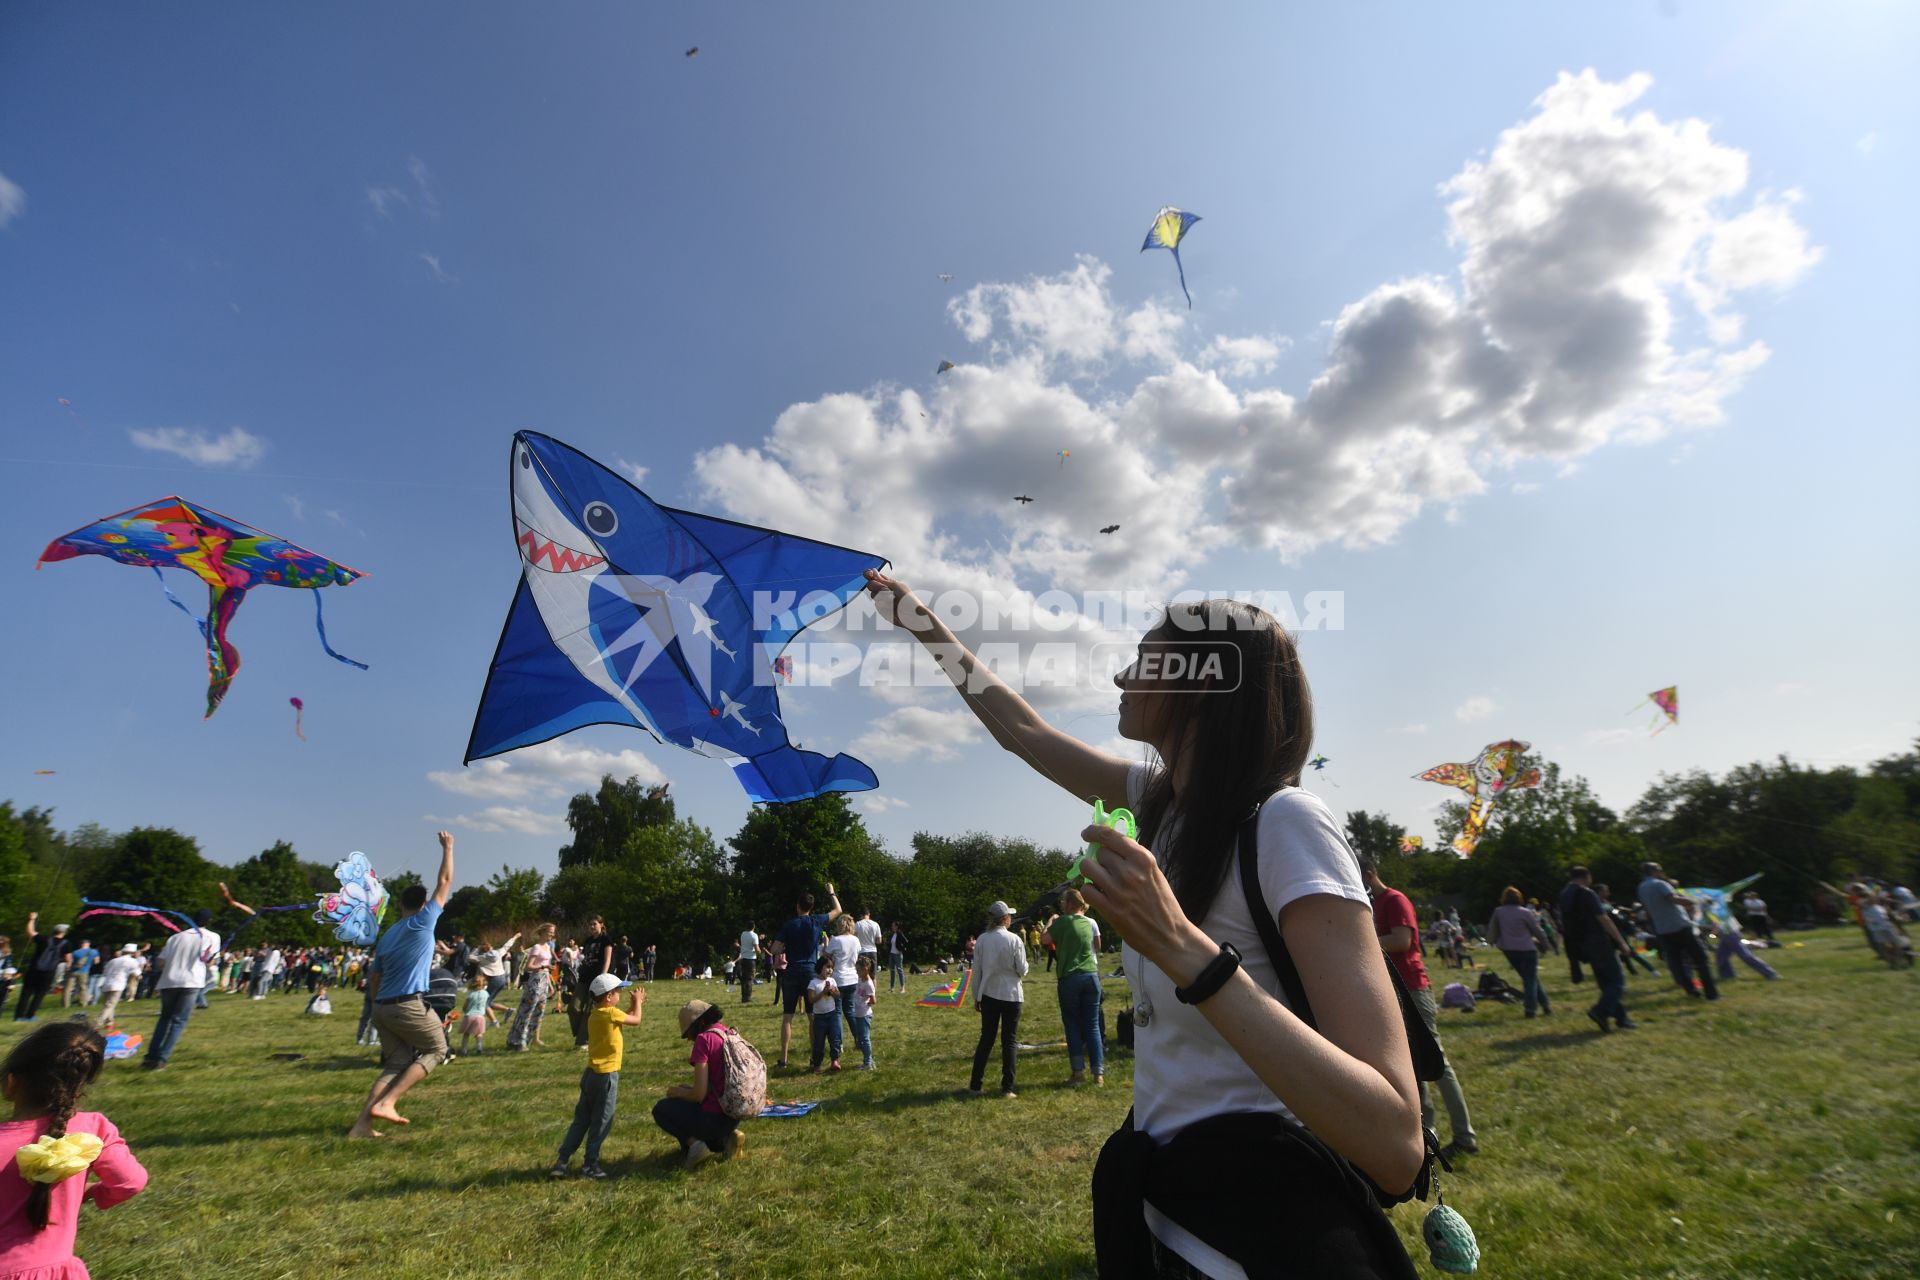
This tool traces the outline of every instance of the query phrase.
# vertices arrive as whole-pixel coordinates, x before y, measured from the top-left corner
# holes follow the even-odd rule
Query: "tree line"
[[[996,897],[1023,909],[1064,881],[1073,854],[1017,838],[916,832],[907,855],[897,856],[869,831],[843,794],[752,810],[728,840],[679,815],[667,787],[611,778],[571,799],[556,873],[508,867],[451,894],[441,932],[497,937],[547,920],[577,934],[594,913],[639,947],[654,943],[663,963],[720,963],[749,921],[765,933],[790,915],[796,896],[834,882],[849,910],[868,909],[883,925],[901,920],[916,961],[955,954]],[[1379,856],[1386,879],[1420,901],[1449,900],[1471,911],[1489,910],[1507,884],[1545,900],[1563,885],[1567,866],[1584,862],[1602,883],[1637,884],[1639,862],[1654,859],[1686,884],[1719,885],[1761,871],[1764,895],[1780,919],[1814,919],[1836,910],[1822,887],[1863,875],[1910,884],[1920,870],[1920,742],[1863,770],[1812,768],[1785,758],[1739,766],[1719,778],[1703,771],[1660,776],[1624,814],[1602,805],[1586,781],[1541,758],[1543,786],[1502,798],[1474,854],[1463,860],[1444,848],[1465,821],[1465,805],[1450,802],[1439,816],[1438,848],[1403,855],[1404,829],[1382,814],[1348,813],[1348,841]],[[114,834],[92,823],[60,832],[49,809],[0,803],[0,931],[17,930],[30,909],[46,922],[75,919],[82,895],[188,911],[221,902],[216,885],[223,879],[237,899],[257,907],[309,901],[335,886],[331,860],[309,860],[284,840],[229,868],[212,863],[191,837],[171,829],[145,826]],[[302,910],[254,920],[226,910],[215,923],[225,934],[292,945],[325,943],[331,933]],[[107,944],[158,935],[152,921],[98,916],[86,935]],[[416,878],[409,874],[386,879],[394,893]]]

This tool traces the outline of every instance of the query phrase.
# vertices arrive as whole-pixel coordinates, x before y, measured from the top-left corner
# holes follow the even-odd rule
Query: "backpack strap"
[[[1317,1025],[1301,978],[1279,929],[1274,915],[1268,908],[1258,877],[1257,831],[1260,806],[1256,805],[1238,827],[1237,856],[1239,876],[1245,901],[1286,996],[1289,1007],[1307,1026],[1317,1029]]]

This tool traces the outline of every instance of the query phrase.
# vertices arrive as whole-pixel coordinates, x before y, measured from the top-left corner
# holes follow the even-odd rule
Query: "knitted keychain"
[[[1459,1213],[1445,1204],[1444,1195],[1439,1186],[1439,1172],[1433,1174],[1436,1203],[1423,1220],[1421,1234],[1429,1249],[1431,1264],[1440,1271],[1451,1274],[1472,1275],[1477,1269],[1480,1251],[1471,1227]]]

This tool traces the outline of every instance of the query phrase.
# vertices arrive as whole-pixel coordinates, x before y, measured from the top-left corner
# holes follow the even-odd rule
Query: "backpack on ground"
[[[1492,1000],[1510,1004],[1520,1002],[1520,994],[1498,974],[1488,970],[1481,974],[1475,996],[1481,1000]]]
[[[1460,1009],[1465,1012],[1474,1012],[1476,998],[1471,990],[1464,983],[1454,982],[1445,986],[1440,1003],[1443,1007]]]
[[[735,1031],[728,1029],[722,1039],[722,1057],[725,1069],[725,1077],[719,1101],[722,1112],[736,1121],[758,1116],[766,1104],[767,1072],[763,1058],[755,1048]]]

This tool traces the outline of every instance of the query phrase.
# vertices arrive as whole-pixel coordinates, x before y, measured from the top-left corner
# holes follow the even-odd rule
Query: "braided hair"
[[[82,1022],[60,1022],[42,1026],[17,1043],[0,1066],[0,1074],[12,1081],[12,1100],[22,1107],[44,1113],[50,1121],[46,1137],[63,1137],[85,1091],[98,1077],[104,1065],[105,1042],[100,1034]],[[26,1208],[27,1220],[38,1230],[48,1223],[52,1184],[32,1181]]]

